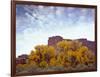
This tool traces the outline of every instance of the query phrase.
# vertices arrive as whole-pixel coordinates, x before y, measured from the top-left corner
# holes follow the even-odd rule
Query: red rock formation
[[[25,64],[26,62],[27,57],[28,59],[28,55],[23,54],[23,55],[18,56],[18,58],[16,58],[16,64]]]
[[[48,42],[48,46],[55,46],[58,42],[63,40],[64,39],[60,36],[51,36],[53,37],[49,37]]]
[[[82,39],[74,39],[79,41],[82,42],[83,45],[88,47],[89,49],[95,53],[95,42],[94,41],[90,41],[84,38],[80,38]],[[48,46],[54,46],[55,48],[55,45],[59,42],[63,40],[67,40],[71,41],[71,39],[64,39],[60,36],[51,36],[53,37],[49,37],[48,42]]]
[[[95,42],[94,41],[90,41],[86,39],[77,39],[81,42],[82,42],[83,45],[88,47],[91,51],[95,52],[95,47],[96,49],[95,45]]]

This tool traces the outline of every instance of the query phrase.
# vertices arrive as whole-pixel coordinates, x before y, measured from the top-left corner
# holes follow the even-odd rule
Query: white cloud
[[[17,20],[17,23],[16,23],[18,27],[17,29],[22,29],[22,34],[21,32],[17,32],[16,39],[16,54],[17,56],[23,54],[29,54],[32,49],[34,49],[35,46],[41,44],[47,44],[48,40],[48,37],[59,35],[65,38],[66,39],[70,39],[87,38],[89,40],[95,41],[94,40],[94,25],[93,21],[89,22],[85,21],[87,20],[84,21],[82,20],[86,18],[83,14],[78,17],[80,19],[74,23],[71,22],[73,21],[75,16],[74,15],[73,17],[74,13],[69,13],[71,14],[68,13],[70,20],[68,21],[64,14],[65,8],[60,9],[60,8],[58,9],[57,7],[56,15],[54,15],[53,8],[55,7],[50,7],[49,11],[48,9],[49,7],[44,10],[44,12],[42,9],[42,11],[38,9],[39,10],[38,13],[33,13],[35,12],[31,10],[37,7],[32,8],[34,7],[32,6],[27,6],[23,8],[28,11],[24,14],[27,16],[22,19],[20,16]],[[44,7],[40,6],[38,7],[41,9]],[[69,10],[73,10],[73,8],[69,8]],[[35,19],[34,16],[38,18],[38,20]],[[26,27],[24,28],[21,28],[23,27],[21,26]],[[51,11],[50,12],[50,13],[47,12]],[[31,12],[31,16],[30,14]],[[46,14],[47,13],[49,14]]]

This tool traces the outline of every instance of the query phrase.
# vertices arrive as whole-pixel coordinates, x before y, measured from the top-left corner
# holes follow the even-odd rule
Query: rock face
[[[16,64],[25,64],[26,62],[27,57],[28,59],[28,55],[24,54],[17,57],[19,58],[16,58]]]
[[[48,42],[48,46],[55,46],[58,42],[63,40],[64,39],[60,36],[52,36],[54,37],[49,37]]]
[[[95,52],[95,47],[96,49],[95,45],[95,42],[94,41],[90,41],[86,39],[78,39],[81,43],[82,41],[82,44],[88,47],[91,51]]]
[[[83,45],[88,47],[91,51],[95,52],[95,42],[94,41],[90,41],[86,39],[83,38],[79,39],[74,39],[79,41],[82,42]],[[54,37],[49,37],[48,42],[48,46],[54,46],[59,42],[63,40],[67,40],[71,41],[71,39],[64,39],[60,36],[52,36]]]

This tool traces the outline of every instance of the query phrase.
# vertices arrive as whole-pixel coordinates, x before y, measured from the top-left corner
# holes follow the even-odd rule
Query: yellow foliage
[[[41,58],[39,56],[35,54],[31,54],[30,56],[29,54],[29,59],[32,60],[36,61]]]
[[[56,54],[55,51],[54,47],[50,46],[48,48],[48,52],[47,52],[50,56],[51,57],[55,57]]]
[[[48,63],[46,61],[42,61],[39,65],[40,67],[44,68],[48,67]]]
[[[71,47],[72,43],[73,42],[64,40],[62,41],[57,43],[57,47],[59,51],[64,51],[64,52],[68,51],[68,49],[72,47],[72,45]]]
[[[56,66],[56,62],[57,63],[55,58],[51,58],[50,61],[50,66]]]
[[[63,63],[64,65],[66,54],[65,56],[64,52],[60,52],[57,56],[57,65],[59,66],[63,66]]]
[[[74,41],[69,41],[65,40],[58,42],[55,49],[53,46],[43,45],[38,45],[35,47],[35,51],[32,50],[28,58],[29,67],[30,66],[36,65],[40,67],[45,68],[49,66],[63,66],[67,67],[73,65],[77,65],[77,63],[80,64],[87,64],[94,63],[95,61],[95,56],[93,52],[88,49],[88,47],[82,45],[82,43],[76,40]],[[28,67],[28,64],[18,64],[17,67],[21,67],[23,68]],[[58,52],[60,53],[55,53]]]

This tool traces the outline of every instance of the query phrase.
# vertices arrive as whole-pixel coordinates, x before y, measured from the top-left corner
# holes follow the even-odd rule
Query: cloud
[[[39,44],[47,44],[48,38],[48,37],[53,36],[59,35],[67,39],[67,38],[70,39],[87,38],[88,40],[92,40],[94,41],[94,9],[89,9],[66,7],[60,7],[48,6],[48,7],[40,5],[41,6],[33,5],[20,5],[20,8],[18,4],[16,8],[17,9],[16,20],[16,54],[17,56],[23,53],[29,54],[32,49],[34,49],[35,46]]]

